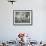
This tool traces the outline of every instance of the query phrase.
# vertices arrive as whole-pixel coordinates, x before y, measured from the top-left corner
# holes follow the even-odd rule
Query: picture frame
[[[32,10],[13,10],[13,25],[32,25]]]

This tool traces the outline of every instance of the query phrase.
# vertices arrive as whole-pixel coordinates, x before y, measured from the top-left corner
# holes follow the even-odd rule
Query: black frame
[[[31,10],[13,10],[13,25],[19,25],[17,26],[21,25],[25,26],[26,25],[32,25],[33,23],[33,11]],[[16,11],[30,11],[31,13],[31,24],[14,24],[14,12]]]

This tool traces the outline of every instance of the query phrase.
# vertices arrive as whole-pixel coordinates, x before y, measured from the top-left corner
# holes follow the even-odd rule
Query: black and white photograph
[[[13,24],[23,24],[21,25],[26,24],[33,24],[31,23],[32,19],[32,10],[14,10],[13,13]]]

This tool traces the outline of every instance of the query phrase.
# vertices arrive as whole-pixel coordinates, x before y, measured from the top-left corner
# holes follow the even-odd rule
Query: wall
[[[44,0],[17,0],[16,3],[15,2],[13,6],[10,2],[9,2],[6,0],[0,0],[0,40],[12,40],[10,39],[14,40],[15,40],[15,39],[17,36],[18,32],[26,32],[31,34],[31,38],[34,40],[41,41],[39,40],[44,40],[42,41],[46,40],[46,1]],[[16,10],[22,10],[20,9],[24,10],[22,9],[26,10],[24,9],[31,10],[33,11],[33,25],[31,26],[14,26],[13,23],[13,9]]]

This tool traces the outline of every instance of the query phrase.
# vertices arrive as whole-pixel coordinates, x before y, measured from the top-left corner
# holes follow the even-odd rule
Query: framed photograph
[[[16,25],[32,25],[32,10],[13,10],[13,24]]]

